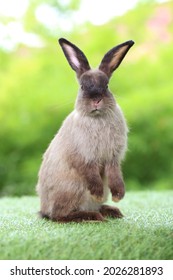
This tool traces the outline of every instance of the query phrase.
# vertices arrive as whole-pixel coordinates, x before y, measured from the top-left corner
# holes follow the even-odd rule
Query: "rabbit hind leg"
[[[68,215],[63,217],[57,217],[55,220],[58,222],[62,223],[75,222],[79,223],[80,222],[101,222],[106,221],[100,212],[90,211],[74,211],[76,212],[72,212]]]
[[[111,206],[106,205],[102,205],[99,211],[100,211],[101,215],[104,217],[120,218],[123,218],[123,215],[119,209],[119,208]]]

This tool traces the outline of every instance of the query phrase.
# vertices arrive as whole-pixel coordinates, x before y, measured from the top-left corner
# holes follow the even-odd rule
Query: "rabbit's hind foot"
[[[116,207],[114,207],[106,205],[102,205],[99,211],[100,211],[101,215],[104,217],[120,218],[123,218],[123,215],[120,210]]]
[[[61,223],[76,222],[78,223],[83,222],[101,222],[106,221],[105,219],[100,212],[84,211],[78,211],[74,212],[71,212],[68,216],[62,217],[60,217],[56,218],[56,221]]]

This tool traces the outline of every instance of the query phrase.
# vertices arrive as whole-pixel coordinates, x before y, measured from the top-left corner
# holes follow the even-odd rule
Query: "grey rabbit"
[[[125,189],[121,169],[121,162],[124,157],[127,146],[127,138],[128,128],[123,113],[108,88],[109,79],[114,70],[118,67],[128,51],[134,43],[132,39],[116,46],[106,53],[97,69],[91,69],[88,60],[82,51],[75,45],[63,38],[60,38],[59,43],[72,69],[76,72],[80,88],[78,94],[75,104],[75,109],[67,116],[58,132],[50,144],[44,155],[39,174],[37,189],[41,202],[40,216],[59,222],[106,221],[105,217],[121,218],[123,216],[119,209],[105,204],[108,198],[109,193],[111,193],[113,202],[117,202],[123,198],[125,193]]]

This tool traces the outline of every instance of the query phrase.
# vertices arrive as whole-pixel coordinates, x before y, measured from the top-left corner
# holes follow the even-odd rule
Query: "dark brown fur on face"
[[[108,78],[107,77],[103,72],[99,71],[98,71],[94,73],[90,71],[88,71],[82,75],[80,79],[80,83],[84,98],[96,99],[101,97],[102,98],[106,95],[107,95],[108,82]]]

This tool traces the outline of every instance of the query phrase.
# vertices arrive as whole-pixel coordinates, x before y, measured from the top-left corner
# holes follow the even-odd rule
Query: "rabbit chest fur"
[[[127,141],[127,127],[123,116],[119,106],[116,103],[115,107],[115,111],[113,113],[103,117],[89,117],[87,116],[81,117],[79,113],[75,110],[71,115],[69,121],[69,129],[73,145],[75,148],[85,161],[87,163],[91,161],[95,161],[98,163],[103,164],[110,161],[115,157],[118,161],[123,158],[126,149]],[[71,119],[73,119],[73,125],[70,123]]]

